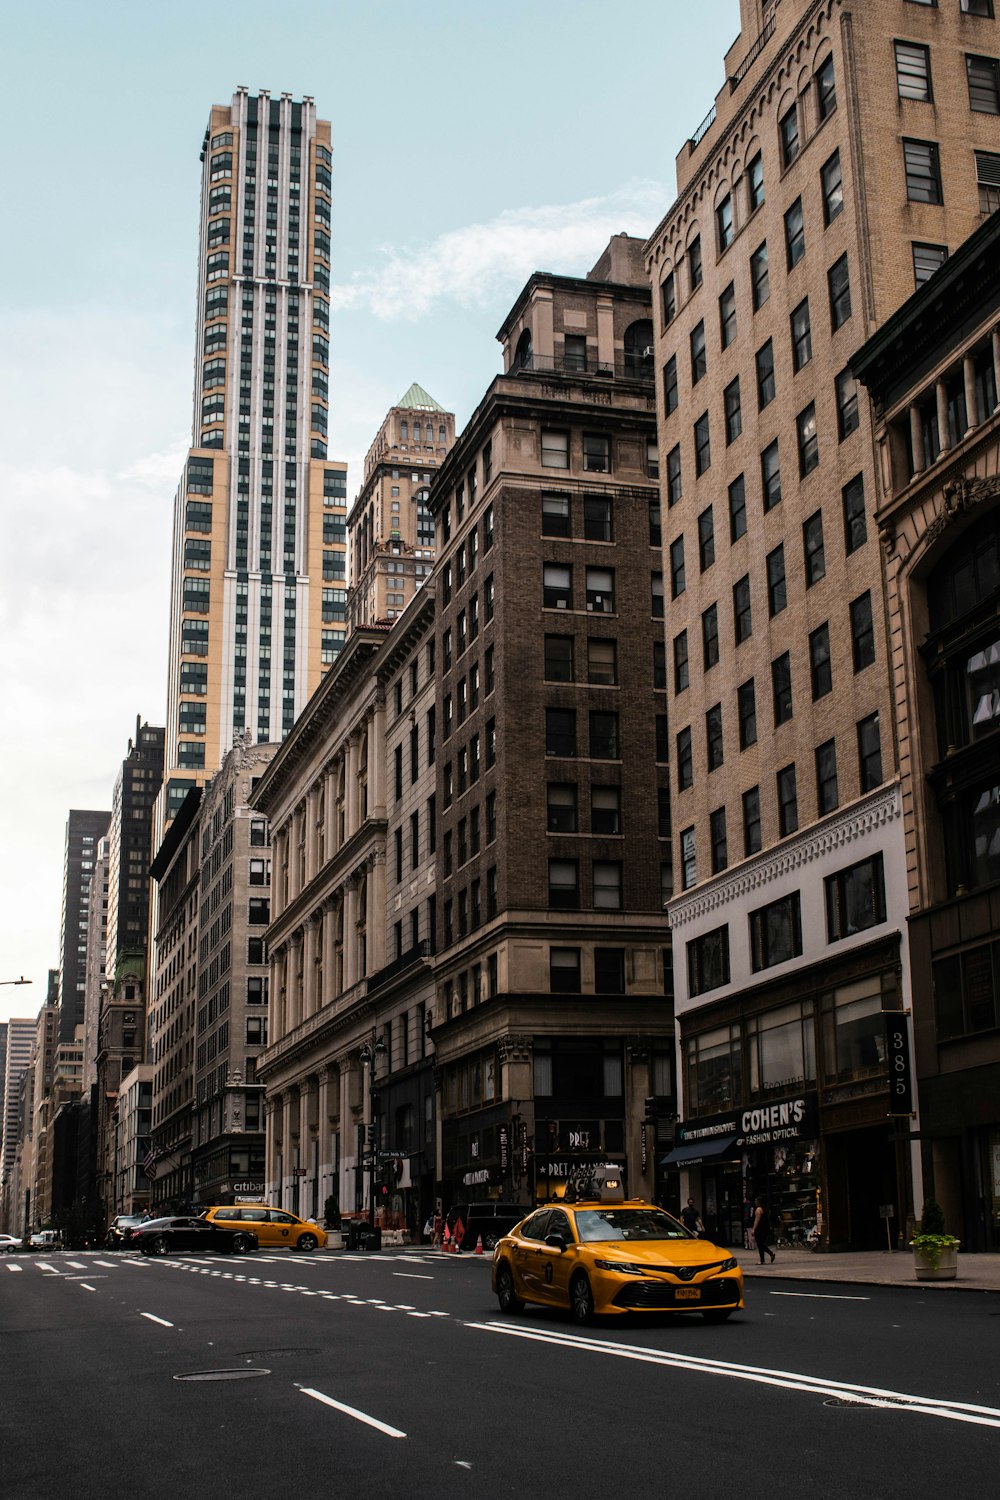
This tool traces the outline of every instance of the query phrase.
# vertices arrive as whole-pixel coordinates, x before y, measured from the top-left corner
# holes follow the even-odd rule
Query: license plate
[[[677,1301],[696,1301],[701,1299],[701,1288],[682,1288],[676,1288],[675,1297]]]

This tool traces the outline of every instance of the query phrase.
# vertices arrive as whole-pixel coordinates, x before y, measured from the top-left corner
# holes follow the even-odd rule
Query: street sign
[[[894,1204],[879,1204],[879,1214],[880,1218],[888,1220],[893,1218],[895,1214]]]
[[[913,1092],[909,1024],[909,1012],[904,1010],[883,1011],[888,1073],[889,1099],[889,1116],[911,1116],[913,1112]]]

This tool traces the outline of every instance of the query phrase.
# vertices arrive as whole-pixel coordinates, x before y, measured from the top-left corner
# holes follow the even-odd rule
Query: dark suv
[[[457,1223],[463,1225],[458,1249],[473,1251],[481,1234],[484,1251],[492,1251],[499,1239],[505,1235],[530,1212],[530,1206],[490,1201],[455,1205],[446,1216],[449,1232],[454,1236]]]
[[[130,1237],[130,1232],[143,1222],[143,1215],[118,1215],[110,1222],[105,1243],[105,1248],[111,1250],[124,1248]]]

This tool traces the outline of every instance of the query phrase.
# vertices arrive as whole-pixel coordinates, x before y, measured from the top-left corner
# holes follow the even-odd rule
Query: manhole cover
[[[319,1348],[307,1347],[292,1347],[250,1351],[241,1351],[235,1356],[242,1359],[285,1358],[300,1356],[316,1355],[322,1352]]]
[[[266,1376],[271,1373],[269,1369],[263,1368],[245,1367],[243,1368],[210,1370],[191,1372],[175,1375],[173,1380],[183,1382],[233,1381]]]

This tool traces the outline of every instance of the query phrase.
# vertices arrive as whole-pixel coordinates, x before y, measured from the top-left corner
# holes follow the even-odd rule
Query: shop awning
[[[680,1166],[688,1167],[734,1155],[733,1149],[736,1139],[735,1133],[723,1136],[712,1137],[705,1140],[678,1145],[658,1163],[661,1169]]]

